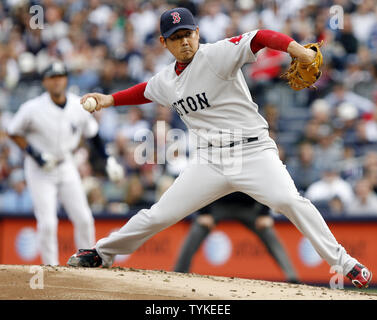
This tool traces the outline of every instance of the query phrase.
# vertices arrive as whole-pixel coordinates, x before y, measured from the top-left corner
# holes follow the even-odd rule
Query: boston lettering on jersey
[[[194,111],[202,110],[206,108],[210,107],[210,105],[206,96],[205,92],[201,92],[203,93],[197,94],[194,97],[190,96],[186,97],[185,99],[181,99],[173,103],[172,106],[180,116],[182,116],[191,112],[192,111],[196,112]]]

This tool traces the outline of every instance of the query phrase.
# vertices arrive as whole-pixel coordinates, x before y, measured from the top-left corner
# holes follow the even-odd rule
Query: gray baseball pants
[[[311,243],[321,257],[331,266],[336,266],[345,276],[358,261],[350,256],[334,237],[320,213],[309,200],[302,197],[298,192],[291,177],[279,157],[275,142],[266,135],[258,140],[241,146],[238,150],[234,150],[234,156],[227,154],[220,148],[214,148],[204,149],[205,153],[199,151],[197,155],[156,203],[149,209],[142,209],[135,215],[117,232],[113,233],[97,242],[96,248],[103,261],[103,266],[111,266],[116,254],[130,254],[136,250],[146,241],[157,233],[176,223],[193,212],[232,192],[239,191],[246,193],[259,202],[286,216]],[[222,159],[222,161],[213,161],[213,159]],[[221,156],[215,154],[222,152]]]

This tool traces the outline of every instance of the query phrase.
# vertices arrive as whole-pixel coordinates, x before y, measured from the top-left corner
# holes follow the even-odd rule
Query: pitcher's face
[[[169,37],[165,39],[161,35],[160,41],[164,47],[168,49],[171,52],[178,62],[186,63],[190,62],[193,58],[199,47],[199,27],[195,30],[183,29],[177,31]]]

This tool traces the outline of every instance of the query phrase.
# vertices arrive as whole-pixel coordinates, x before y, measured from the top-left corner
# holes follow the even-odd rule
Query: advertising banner
[[[237,222],[221,222],[208,236],[193,259],[191,272],[200,274],[224,276],[277,281],[285,281],[284,274],[268,252],[266,248],[256,235]],[[118,255],[113,266],[172,271],[182,245],[190,226],[189,221],[182,221],[159,233],[150,239],[132,255]],[[302,282],[307,283],[328,283],[335,273],[330,267],[316,252],[309,241],[289,222],[275,222],[275,230]],[[2,218],[0,222],[0,264],[42,264],[39,253],[36,229],[36,221],[32,218],[25,219],[17,218]],[[372,270],[377,270],[377,243],[376,238],[377,226],[377,222],[331,222],[329,226],[337,240],[344,246],[349,253]],[[65,265],[68,259],[76,250],[73,238],[73,227],[69,220],[61,219],[58,228],[59,258],[60,265]],[[96,219],[96,238],[100,239],[122,227],[126,221],[122,219]],[[377,284],[375,278],[372,283]]]

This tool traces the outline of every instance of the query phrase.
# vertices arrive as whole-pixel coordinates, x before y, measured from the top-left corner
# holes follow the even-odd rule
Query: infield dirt
[[[345,290],[334,290],[323,287],[244,279],[213,276],[204,276],[196,274],[184,274],[162,271],[138,270],[130,268],[91,269],[87,268],[77,268],[58,266],[38,266],[22,265],[0,265],[0,300],[15,300],[120,300],[271,300],[377,300],[377,294],[369,293],[367,289],[355,291]],[[32,290],[32,286],[38,288]]]

